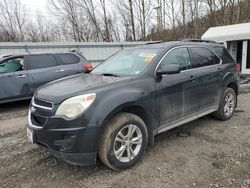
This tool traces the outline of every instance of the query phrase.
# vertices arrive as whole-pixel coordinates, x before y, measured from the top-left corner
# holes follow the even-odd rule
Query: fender
[[[227,72],[223,77],[222,80],[223,86],[223,90],[221,91],[220,102],[223,96],[223,93],[225,89],[228,85],[232,83],[237,86],[236,98],[239,98],[237,97],[239,93],[239,78],[236,74],[231,72]],[[236,101],[236,108],[237,106],[237,99]]]
[[[103,94],[100,100],[98,100],[94,106],[96,106],[96,108],[91,110],[96,114],[92,116],[91,115],[90,122],[91,124],[95,124],[96,125],[101,126],[108,115],[113,114],[114,114],[119,111],[125,107],[132,106],[137,106],[142,107],[149,115],[151,112],[152,107],[154,104],[154,98],[150,97],[150,95],[143,91],[138,89],[133,88],[131,89],[124,89],[117,91],[119,92],[114,92],[110,93],[110,92]]]
[[[222,81],[224,88],[225,89],[230,83],[234,83],[237,87],[237,91],[238,91],[236,94],[237,96],[239,91],[239,83],[238,85],[239,81],[239,78],[236,74],[231,72],[228,72],[223,76]]]
[[[236,84],[236,80],[234,80],[235,77],[233,73],[232,72],[228,72],[225,74],[224,75],[222,79],[222,82],[225,88],[228,84],[230,84],[228,83],[235,82]]]
[[[155,101],[154,97],[153,97],[144,91],[134,88],[130,88],[132,89],[124,89],[117,91],[119,92],[108,93],[104,96],[102,95],[101,101],[97,101],[98,104],[95,104],[96,108],[92,110],[91,111],[95,114],[91,117],[90,121],[88,125],[99,126],[98,139],[100,134],[101,134],[104,127],[110,118],[117,113],[123,111],[121,110],[125,108],[134,106],[142,108],[146,114],[147,118],[148,118],[148,122],[144,122],[146,123],[148,127],[149,137],[149,144],[152,145],[153,143],[153,130],[156,130],[157,125],[156,121],[152,120],[154,119],[154,113],[156,112],[155,107]]]

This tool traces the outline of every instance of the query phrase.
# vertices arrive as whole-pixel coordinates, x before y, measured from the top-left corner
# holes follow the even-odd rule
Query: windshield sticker
[[[152,56],[145,56],[144,59],[145,62],[151,63],[151,62],[154,57]]]
[[[150,56],[155,57],[157,55],[154,53],[140,53],[139,56],[141,57],[145,57]]]
[[[139,56],[144,58],[144,61],[148,63],[151,63],[152,59],[157,55],[154,53],[140,53]]]

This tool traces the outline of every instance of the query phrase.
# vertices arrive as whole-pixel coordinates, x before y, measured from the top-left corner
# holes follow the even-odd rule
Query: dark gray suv
[[[0,99],[0,103],[8,102],[13,101],[31,98],[36,89],[42,85],[49,82],[60,78],[79,73],[86,71],[86,68],[90,68],[86,59],[76,52],[69,52],[65,53],[52,53],[30,54],[10,55],[5,57],[4,59],[0,60]]]
[[[237,103],[237,97],[239,90],[239,77],[236,64],[223,45],[206,41],[179,41],[145,45],[126,50],[120,51],[99,65],[88,74],[79,74],[44,85],[36,91],[30,106],[28,119],[29,123],[27,130],[28,137],[33,142],[46,147],[53,154],[73,164],[84,165],[95,164],[98,155],[102,162],[111,168],[117,170],[129,168],[139,161],[147,145],[152,145],[154,141],[154,136],[168,130],[211,113],[220,120],[226,120],[232,117]]]

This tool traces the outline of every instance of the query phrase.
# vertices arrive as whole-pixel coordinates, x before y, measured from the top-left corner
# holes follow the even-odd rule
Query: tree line
[[[96,42],[100,42],[148,40],[174,40],[184,38],[199,38],[209,27],[248,22],[250,21],[250,0],[48,0],[48,8],[49,16],[41,12],[31,15],[26,6],[21,3],[21,0],[0,0],[0,42],[22,42],[26,41],[39,42],[55,42],[66,41],[87,42],[91,41]]]

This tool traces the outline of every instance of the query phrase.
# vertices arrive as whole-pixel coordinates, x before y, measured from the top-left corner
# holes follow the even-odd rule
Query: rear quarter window
[[[40,55],[30,55],[29,58],[30,62],[29,65],[29,69],[37,69],[50,67],[57,66],[57,64],[56,60],[52,55],[48,54],[42,54]]]
[[[54,56],[55,56],[57,60],[60,65],[75,64],[80,62],[80,58],[73,54],[70,54],[64,53],[62,54],[54,54]]]
[[[232,57],[228,51],[225,47],[214,47],[215,50],[218,55],[219,55],[223,62],[223,64],[235,63],[234,59]]]

